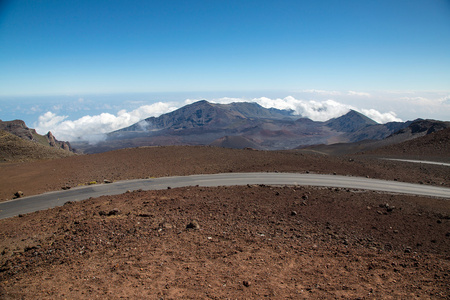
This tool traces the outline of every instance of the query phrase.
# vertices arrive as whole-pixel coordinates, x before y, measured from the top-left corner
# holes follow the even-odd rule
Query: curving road
[[[121,194],[129,190],[159,190],[163,189],[190,186],[225,186],[255,184],[278,185],[297,185],[314,186],[337,187],[369,190],[445,198],[450,199],[450,188],[423,185],[347,176],[311,174],[279,173],[225,173],[223,174],[201,175],[182,176],[120,181],[112,183],[79,187],[68,190],[51,192],[39,195],[21,198],[0,203],[0,219],[7,218],[18,215],[60,206],[69,201],[78,201],[87,199],[91,197],[98,197],[104,195],[114,195]]]
[[[446,166],[450,166],[450,164],[448,163],[432,161],[414,160],[407,159],[403,159],[385,158],[381,158],[385,160],[397,161],[406,162],[415,163],[428,164],[437,165]]]

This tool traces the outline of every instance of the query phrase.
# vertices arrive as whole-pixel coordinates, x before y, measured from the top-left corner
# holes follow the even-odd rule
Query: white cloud
[[[403,121],[401,119],[397,117],[396,113],[392,112],[392,111],[384,113],[382,113],[374,109],[361,109],[359,111],[368,117],[379,123],[383,124],[389,122],[399,122]]]
[[[308,90],[304,90],[301,92],[308,93],[323,95],[332,96],[341,95],[342,93],[338,91],[330,91],[324,90],[310,89],[306,89]]]
[[[90,116],[91,115],[84,116],[76,120],[66,120],[68,116],[59,116],[52,112],[48,112],[40,116],[36,128],[37,131],[43,133],[50,131],[60,140],[76,141],[77,140],[85,140],[94,143],[105,139],[106,133],[126,127],[138,122],[143,119],[153,116],[157,116],[176,109],[171,103],[158,102],[151,105],[144,105],[132,111],[121,110],[115,115],[108,113],[102,113],[98,115]]]
[[[351,96],[357,96],[370,97],[371,95],[369,93],[365,92],[347,91],[349,92],[347,94]]]

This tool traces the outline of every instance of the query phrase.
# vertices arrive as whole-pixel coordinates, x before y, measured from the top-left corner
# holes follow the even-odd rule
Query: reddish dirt
[[[107,196],[76,203],[67,204],[62,207],[0,221],[0,252],[0,298],[5,299],[91,299],[98,298],[117,299],[121,298],[144,299],[323,299],[337,298],[354,299],[448,299],[450,295],[450,202],[446,200],[339,189],[294,187],[245,186],[238,187],[201,188],[197,187],[145,192],[137,191],[116,196]],[[185,228],[193,219],[198,221],[199,229]]]
[[[208,188],[196,187],[144,192],[140,191],[91,199],[0,221],[0,299],[122,299],[321,299],[345,298],[352,299],[450,299],[450,204],[449,200],[331,188],[250,186]],[[450,186],[449,167],[388,161],[366,156],[331,157],[290,152],[274,152],[224,149],[208,147],[154,147],[122,150],[99,154],[25,163],[0,163],[0,196],[4,200],[20,189],[29,195],[104,179],[114,180],[203,173],[263,171],[333,173]],[[198,220],[199,229],[186,229],[192,220]]]
[[[303,173],[307,172],[359,176],[399,181],[437,185],[450,186],[450,173],[447,167],[441,166],[388,161],[373,157],[367,157],[360,155],[342,157],[308,154],[295,151],[265,151],[237,150],[209,147],[167,146],[169,147],[146,147],[113,151],[99,154],[87,155],[78,155],[60,159],[35,161],[27,163],[0,163],[0,201],[13,198],[16,191],[22,191],[27,196],[84,184],[94,181],[100,184],[104,180],[119,180],[181,175],[222,173],[227,172],[255,172],[259,171],[298,172]]]

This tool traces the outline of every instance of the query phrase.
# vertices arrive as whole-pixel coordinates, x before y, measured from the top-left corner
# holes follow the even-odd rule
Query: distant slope
[[[368,152],[369,154],[373,154],[387,156],[393,156],[430,157],[445,158],[450,161],[450,125],[447,125],[447,128],[436,131],[435,130],[441,127],[442,123],[436,126],[432,126],[425,132],[431,132],[431,133],[399,143],[378,148],[378,149]],[[416,129],[419,128],[415,126]]]
[[[420,119],[404,123],[409,125],[388,136],[387,138],[380,140],[364,140],[352,143],[339,143],[328,145],[316,145],[298,148],[308,152],[315,152],[333,155],[339,155],[350,154],[359,152],[363,152],[375,154],[404,155],[426,155],[448,157],[450,156],[449,151],[445,151],[448,147],[448,139],[446,139],[446,135],[450,126],[450,122],[446,122],[434,120],[425,120]],[[392,128],[396,128],[400,124],[393,124]],[[436,135],[431,134],[436,133]]]
[[[62,149],[68,151],[73,151],[73,150],[69,142],[59,141],[55,138],[51,132],[49,132],[45,135],[41,135],[37,133],[35,129],[32,129],[26,126],[25,122],[21,120],[5,121],[0,120],[0,130],[3,130],[25,140],[35,142],[40,144],[44,146],[48,146]]]
[[[74,155],[72,152],[57,148],[42,145],[36,142],[30,140],[24,139],[3,130],[0,130],[0,162],[18,162],[35,160],[42,159],[48,159],[59,158]]]
[[[262,147],[249,139],[242,136],[226,136],[216,140],[210,144],[212,146],[226,148],[237,149],[241,149],[250,148],[260,150],[261,148]]]

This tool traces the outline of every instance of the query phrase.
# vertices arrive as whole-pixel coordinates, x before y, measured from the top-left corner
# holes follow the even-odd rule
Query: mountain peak
[[[343,132],[347,132],[349,133],[354,132],[365,127],[378,124],[378,123],[364,115],[354,110],[350,110],[348,113],[340,117],[332,119],[326,122],[326,126],[327,126],[337,131]]]

